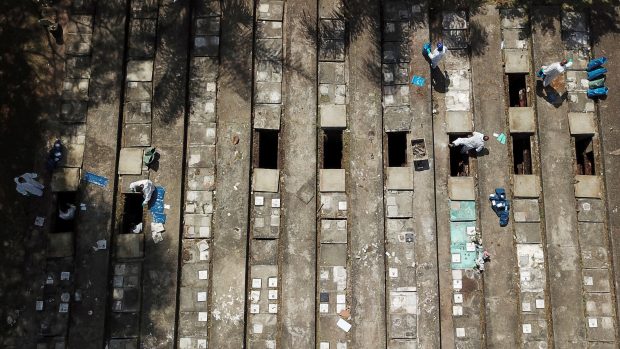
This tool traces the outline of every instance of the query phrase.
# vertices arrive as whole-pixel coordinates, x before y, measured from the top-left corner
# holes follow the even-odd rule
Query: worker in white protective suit
[[[565,58],[560,62],[555,62],[550,65],[546,66],[542,66],[540,70],[537,72],[537,76],[543,79],[543,86],[546,87],[550,85],[553,80],[566,71],[566,69],[572,65],[572,62],[568,62]]]
[[[39,176],[35,173],[25,173],[18,177],[14,178],[15,183],[17,184],[16,189],[19,193],[25,196],[31,196],[29,195],[41,197],[43,194],[44,185],[37,181],[36,178]]]
[[[470,150],[475,149],[476,152],[480,152],[484,148],[485,142],[490,138],[478,132],[473,132],[472,136],[468,137],[464,137],[458,138],[448,145],[451,147],[458,146],[462,146],[461,153],[465,154],[469,152]]]
[[[441,41],[437,45],[436,49],[431,53],[429,51],[428,56],[431,61],[431,68],[435,69],[438,65],[442,58],[443,58],[447,51],[447,47],[445,47]]]
[[[150,200],[155,188],[153,182],[147,179],[136,181],[130,184],[130,190],[133,192],[142,192],[144,199],[142,206],[147,206]]]

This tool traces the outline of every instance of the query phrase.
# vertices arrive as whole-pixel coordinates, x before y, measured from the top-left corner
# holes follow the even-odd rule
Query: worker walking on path
[[[25,196],[36,196],[41,197],[43,194],[44,185],[37,181],[36,178],[39,176],[35,173],[25,173],[18,177],[14,178],[15,183],[17,184],[16,189],[19,193]]]
[[[435,50],[431,52],[431,47],[430,43],[425,44],[424,47],[424,51],[426,55],[430,61],[431,68],[434,69],[436,68],[441,60],[444,56],[448,48],[444,46],[442,42],[439,42]]]
[[[537,76],[543,80],[543,86],[546,87],[550,85],[552,81],[560,75],[564,73],[566,69],[572,65],[572,62],[568,62],[565,58],[560,62],[555,62],[550,65],[546,66],[542,66],[540,70],[537,72]]]
[[[475,149],[476,152],[481,152],[484,148],[485,142],[490,138],[481,133],[477,132],[473,132],[472,136],[468,137],[462,137],[458,138],[451,143],[448,147],[462,146],[461,153],[465,154],[469,152],[470,150]]]

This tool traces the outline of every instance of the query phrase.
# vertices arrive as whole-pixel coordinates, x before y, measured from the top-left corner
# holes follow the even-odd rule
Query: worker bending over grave
[[[478,153],[484,149],[485,143],[489,138],[483,134],[478,132],[473,132],[472,136],[466,137],[461,137],[454,140],[449,146],[452,147],[458,146],[462,146],[461,153],[465,154],[469,152],[470,150],[474,149]]]

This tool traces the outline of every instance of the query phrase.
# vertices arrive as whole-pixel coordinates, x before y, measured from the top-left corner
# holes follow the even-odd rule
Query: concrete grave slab
[[[345,180],[346,177],[344,169],[321,169],[319,177],[320,177],[320,192],[345,192],[346,189]]]
[[[505,73],[530,73],[530,57],[529,50],[525,49],[504,49]]]
[[[585,292],[594,292],[599,293],[603,292],[607,293],[610,292],[609,273],[608,269],[583,269],[583,283]]]
[[[272,60],[270,61],[256,61],[256,82],[282,82],[282,62],[279,60]]]
[[[195,35],[220,35],[220,17],[216,16],[211,17],[196,18],[195,23]]]
[[[214,145],[216,140],[216,123],[192,123],[192,124],[188,131],[188,140],[189,144],[194,145]]]
[[[320,244],[320,266],[346,266],[347,260],[347,244]]]
[[[78,190],[79,184],[81,179],[80,174],[81,173],[80,168],[68,168],[59,168],[54,171],[52,175],[51,184],[51,188],[52,192],[69,192]]]
[[[338,243],[347,244],[347,220],[330,220],[322,219],[321,222],[321,232],[320,241],[322,244],[329,243]]]
[[[386,106],[409,106],[409,85],[388,85],[383,87],[383,104]]]
[[[347,128],[346,111],[346,105],[319,105],[319,112],[321,123],[322,128]]]
[[[614,312],[613,303],[610,293],[584,293],[584,296],[586,304],[586,316],[613,316]]]
[[[136,342],[136,349],[138,348],[137,343],[137,338],[139,334],[139,322],[140,318],[139,314],[133,313],[123,313],[113,312],[109,315],[110,317],[110,333],[111,337],[116,338],[128,338],[135,337],[133,338]]]
[[[86,79],[90,78],[90,71],[91,73],[90,64],[90,57],[86,56],[69,56],[65,61],[65,66],[66,76],[71,78],[78,79],[82,78]]]
[[[284,7],[284,1],[276,0],[260,0],[257,7],[257,11],[256,16],[257,14],[258,19],[263,20],[282,21],[283,17]]]
[[[584,268],[592,268],[590,269],[598,268],[602,268],[604,269],[609,267],[608,258],[607,247],[585,245],[581,245],[581,254],[582,264]]]
[[[393,349],[418,349],[417,340],[413,339],[414,340],[408,339],[389,339],[388,343],[388,348]]]
[[[579,230],[579,235],[580,243],[589,245],[594,246],[607,246],[605,237],[607,233],[604,226],[604,223],[598,223],[580,222],[578,232]]]
[[[590,59],[590,52],[589,48],[567,49],[565,47],[564,53],[564,57],[569,60],[573,60],[573,65],[566,70],[570,70],[568,71],[575,70],[582,70],[582,71],[587,69],[587,65]]]
[[[63,83],[62,94],[63,100],[71,100],[88,101],[89,79],[65,79]]]
[[[587,323],[586,329],[587,331],[587,339],[594,341],[614,341],[616,337],[615,338],[614,317],[589,317],[586,319]]]
[[[193,54],[196,56],[200,56],[217,57],[219,54],[219,45],[220,43],[219,36],[213,35],[206,35],[202,36],[195,36],[193,40]]]
[[[320,62],[318,67],[319,71],[319,83],[324,83],[345,84],[345,64],[338,62]]]
[[[468,111],[446,111],[446,133],[466,133],[473,132],[473,122],[472,113]]]
[[[273,38],[282,38],[282,22],[278,21],[266,21],[260,20],[256,22],[257,29],[256,32],[258,38],[262,39]]]
[[[405,167],[388,167],[386,172],[386,189],[391,190],[413,190],[413,168],[409,166]]]
[[[220,1],[214,0],[206,0],[204,1],[200,1],[196,3],[194,7],[196,16],[221,16],[221,8]],[[201,347],[197,349],[202,349]]]
[[[125,94],[126,102],[147,101],[151,101],[152,97],[152,82],[140,82],[128,81],[126,87]]]
[[[281,83],[277,82],[257,82],[255,85],[256,92],[255,93],[255,103],[260,104],[277,104],[281,103]]]
[[[448,49],[450,53],[452,49],[453,50],[462,49],[466,49],[469,45],[469,38],[466,30],[458,30],[444,29],[443,32],[444,44]]]
[[[142,170],[142,166],[143,148],[121,148],[119,156],[118,174],[122,175],[129,174],[133,175],[137,175],[141,174]]]
[[[278,241],[274,239],[254,239],[250,245],[251,253],[250,253],[252,265],[277,265],[278,247]]]
[[[448,71],[449,79],[449,90],[470,91],[471,89],[471,74],[468,70],[460,69],[451,69]]]
[[[195,337],[183,336],[179,337],[178,344],[178,348],[181,349],[206,349],[207,347],[207,337],[205,336],[198,336],[198,335]]]
[[[184,214],[184,221],[185,225],[184,229],[184,238],[208,238],[211,236],[212,214]]]
[[[66,144],[66,142],[64,146],[65,150],[65,153],[63,158],[59,164],[62,167],[81,167],[83,162],[84,148],[84,144],[71,144],[73,143]]]
[[[449,54],[446,55],[444,59],[445,69],[449,71],[464,70],[470,70],[470,62],[468,52],[465,50],[450,50],[451,48],[449,46]]]
[[[197,168],[189,168],[187,171],[187,184],[189,190],[215,190],[215,180],[214,173],[213,169]]]
[[[470,91],[453,90],[449,90],[445,95],[446,109],[448,111],[471,111],[471,100]]]
[[[383,42],[383,63],[405,63],[410,61],[410,55],[408,42]]]
[[[216,82],[219,72],[218,65],[219,67],[219,62],[217,58],[213,57],[192,57],[190,67],[190,80],[205,80],[211,82]]]
[[[319,56],[319,61],[335,61],[339,62],[344,61],[345,55],[345,44],[344,40],[340,39],[325,39],[320,39]]]
[[[409,131],[411,128],[411,120],[412,122],[411,110],[409,106],[402,106],[392,107],[386,106],[383,110],[383,122],[385,132],[404,131]]]
[[[602,185],[600,177],[595,175],[575,175],[575,197],[582,198],[601,198],[601,191]]]
[[[145,147],[151,145],[151,124],[149,123],[147,124],[128,124],[124,125],[123,130],[123,142],[125,147]]]
[[[208,263],[210,259],[210,251],[209,240],[205,239],[189,239],[183,243],[182,250],[182,264],[199,264],[204,265]]]
[[[143,243],[144,238],[144,234],[135,234],[117,234],[115,241],[115,253],[117,258],[142,258],[144,251]]]
[[[188,167],[205,168],[214,168],[215,162],[215,146],[211,145],[197,145],[195,146],[190,146],[188,149]]]
[[[138,349],[138,339],[136,338],[127,338],[121,339],[117,338],[115,339],[110,339],[109,342],[109,349]]]
[[[582,12],[565,11],[561,11],[561,27],[563,31],[569,31],[588,32],[588,21],[589,19],[586,13]]]
[[[82,55],[90,55],[92,46],[92,34],[73,34],[69,33],[64,35],[65,41],[65,53],[69,55],[79,56]]]
[[[571,92],[578,91],[586,91],[589,87],[589,82],[587,78],[587,71],[569,70],[566,73],[566,87],[567,91]]]
[[[594,116],[594,113],[590,112],[585,113],[569,113],[568,116],[569,120],[569,124],[571,135],[594,135],[596,132],[596,124]]]
[[[252,190],[256,192],[278,192],[279,188],[279,170],[275,169],[271,169],[255,168],[253,171],[252,186]]]
[[[130,102],[126,103],[123,112],[123,120],[125,124],[140,123],[150,123],[151,121],[152,110],[151,109],[151,102],[146,101],[142,102]]]
[[[73,232],[63,232],[59,233],[47,233],[47,243],[46,254],[47,258],[59,258],[72,257],[74,253],[73,248],[74,245],[73,240]]]
[[[333,219],[338,218],[347,218],[347,198],[346,193],[342,192],[323,192],[320,196],[320,202],[321,200],[320,209],[320,216],[322,219],[329,218]]]
[[[86,118],[88,107],[88,103],[85,101],[73,101],[64,101],[61,105],[60,120],[63,122],[77,123],[81,123],[86,122]]]
[[[409,72],[408,65],[403,63],[389,63],[382,65],[382,76],[384,85],[401,84],[409,84]]]
[[[384,16],[386,20],[390,21],[403,20],[407,20],[411,17],[410,9],[405,2],[397,1],[392,2],[384,2],[383,5]]]
[[[131,0],[131,6],[130,13],[133,18],[157,18],[158,12],[158,0]]]
[[[186,337],[195,335],[199,333],[204,333],[207,331],[208,317],[203,316],[209,313],[204,312],[179,312],[179,322],[178,326],[179,330],[178,334],[182,337]]]
[[[536,124],[535,120],[534,111],[532,107],[509,107],[509,124],[511,133],[534,133],[536,129]]]
[[[130,60],[127,64],[127,70],[126,81],[152,81],[153,73],[153,60]]]
[[[528,13],[526,9],[522,8],[500,8],[501,24],[501,28],[526,28],[529,26],[528,19]]]
[[[283,39],[255,39],[256,61],[282,61],[282,47]]]
[[[514,199],[512,205],[512,209],[515,222],[540,222],[540,208],[539,204],[538,199]]]
[[[593,222],[602,223],[605,221],[606,213],[605,207],[603,201],[599,199],[577,199],[577,210],[578,214],[577,217],[579,222]]]
[[[448,182],[448,186],[449,198],[452,200],[476,200],[475,190],[474,177],[449,177]]]
[[[322,38],[344,40],[345,38],[345,21],[342,19],[320,19],[319,24],[319,34]]]
[[[540,223],[514,223],[516,239],[517,243],[529,244],[538,243],[542,243],[541,228]]]
[[[540,197],[541,190],[540,179],[538,175],[514,175],[513,180],[513,194],[515,198],[536,198]]]
[[[207,295],[203,292],[207,292],[207,288],[180,287],[179,298],[179,310],[183,312],[208,311]]]
[[[400,338],[407,338],[412,339],[416,337],[417,333],[417,316],[413,314],[390,314],[388,323],[390,336]]]
[[[383,28],[383,41],[389,42],[398,41],[408,40],[410,33],[410,25],[408,21],[385,21]]]
[[[455,12],[447,11],[442,12],[442,29],[468,29],[468,22],[467,15],[466,11],[453,11]]]
[[[522,334],[524,342],[537,341],[545,341],[547,338],[547,322],[545,318],[541,318],[537,315],[527,315],[527,314],[523,316],[522,325]]]
[[[413,191],[387,191],[385,198],[385,204],[386,216],[389,218],[409,218],[413,216]]]
[[[589,33],[585,32],[576,32],[571,31],[571,32],[562,32],[562,38],[566,48],[569,49],[589,49],[589,45],[590,38]]]
[[[215,98],[203,97],[197,98],[190,98],[190,123],[197,122],[208,122],[206,123],[216,122],[216,103]]]
[[[522,29],[502,29],[503,45],[504,49],[529,49],[529,33],[528,29]]]
[[[72,15],[70,19],[64,26],[64,32],[71,34],[92,34],[93,20],[93,16],[87,15]]]
[[[568,104],[570,113],[581,113],[594,112],[595,110],[594,102],[588,98],[586,92],[575,91],[568,94]]]
[[[157,21],[154,19],[131,19],[130,22],[128,41],[128,56],[131,57],[140,58],[153,57],[155,52],[156,32],[156,27]]]

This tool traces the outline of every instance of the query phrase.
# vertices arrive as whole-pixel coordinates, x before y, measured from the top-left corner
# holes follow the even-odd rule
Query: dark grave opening
[[[407,132],[387,132],[388,148],[388,167],[407,167],[407,150],[408,146],[407,141]]]
[[[508,90],[510,107],[528,107],[527,88],[527,74],[507,74],[508,78]]]
[[[57,206],[54,214],[55,220],[54,218],[53,232],[57,233],[66,232],[73,232],[75,227],[75,217],[72,219],[63,219],[59,217],[60,210],[67,212],[71,204],[75,206],[75,215],[79,209],[79,206],[76,202],[77,192],[73,191],[70,192],[58,192],[56,202]]]
[[[582,136],[578,137],[575,137],[576,161],[576,175],[595,175],[596,173],[594,153],[593,138],[592,136]]]
[[[450,175],[458,177],[459,176],[469,176],[469,169],[470,165],[469,160],[469,153],[462,153],[462,146],[455,146],[450,148]],[[450,144],[458,138],[463,137],[468,137],[464,134],[453,134],[449,136],[449,140]]]
[[[323,169],[342,169],[343,149],[343,130],[324,130],[323,139]]]
[[[259,161],[258,166],[259,168],[274,169],[278,169],[278,150],[279,142],[278,138],[279,130],[266,130],[262,129],[257,131],[258,137],[258,153]]]
[[[514,174],[520,174],[527,175],[532,174],[532,154],[530,136],[529,134],[512,134],[513,165]]]
[[[142,203],[144,199],[142,193],[123,193],[123,211],[121,219],[122,222],[121,231],[120,233],[132,233],[132,231],[136,225],[143,222],[143,215],[144,213]]]

